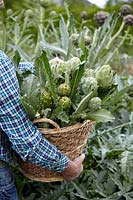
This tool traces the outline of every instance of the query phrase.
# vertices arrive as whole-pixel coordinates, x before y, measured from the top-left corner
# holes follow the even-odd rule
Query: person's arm
[[[66,156],[61,153],[56,147],[48,142],[42,135],[39,131],[36,126],[34,126],[30,120],[29,120],[20,100],[20,96],[19,85],[17,80],[14,66],[10,59],[3,53],[0,53],[0,128],[8,135],[9,139],[12,144],[12,148],[20,155],[23,160],[28,160],[33,163],[40,165],[58,172],[62,172],[68,166],[69,160]]]

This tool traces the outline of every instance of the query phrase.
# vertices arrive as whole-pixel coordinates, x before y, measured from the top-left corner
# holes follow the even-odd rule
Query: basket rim
[[[39,129],[42,133],[49,134],[54,134],[65,133],[69,131],[77,130],[77,129],[81,128],[87,124],[91,125],[90,126],[90,129],[94,123],[94,121],[88,120],[84,121],[86,122],[80,123],[79,122],[73,125],[68,126],[64,127],[61,127],[61,128],[57,130],[56,128],[39,128]]]

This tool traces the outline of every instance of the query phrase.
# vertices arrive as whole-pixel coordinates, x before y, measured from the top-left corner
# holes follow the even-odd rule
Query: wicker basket
[[[43,128],[39,128],[40,131],[48,141],[54,144],[57,148],[61,150],[61,152],[67,156],[72,160],[82,154],[84,148],[87,141],[87,139],[93,124],[93,122],[89,120],[82,124],[83,123],[78,123],[74,125],[67,127],[60,128],[58,124],[51,120],[46,118],[41,118],[43,119],[38,119],[33,122],[36,123],[44,122],[52,124],[55,128],[51,129]],[[49,170],[23,160],[19,157],[18,162],[19,164],[23,174],[27,177],[32,180],[44,182],[48,182],[61,181],[63,180],[63,176],[59,173]]]

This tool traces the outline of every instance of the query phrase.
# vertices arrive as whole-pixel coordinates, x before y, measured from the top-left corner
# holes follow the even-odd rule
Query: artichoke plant
[[[66,126],[89,119],[100,122],[111,121],[114,119],[109,110],[106,110],[106,102],[115,90],[116,86],[115,81],[115,74],[110,65],[109,62],[114,52],[110,53],[110,47],[116,38],[118,37],[123,26],[113,35],[118,18],[103,12],[98,15],[94,16],[98,19],[100,16],[100,23],[104,25],[94,31],[94,35],[92,35],[88,27],[84,27],[80,32],[72,27],[72,18],[70,19],[71,23],[66,24],[62,16],[59,25],[59,34],[55,29],[53,24],[52,24],[55,37],[56,37],[56,42],[52,44],[47,43],[43,34],[42,26],[39,27],[41,35],[40,49],[39,53],[35,57],[35,63],[34,61],[35,69],[34,74],[30,73],[24,74],[21,85],[21,96],[22,102],[29,116],[33,120],[39,117],[47,117],[57,122],[61,127]],[[105,24],[103,21],[106,19]]]
[[[45,117],[49,117],[53,120],[57,122],[61,127],[64,126],[70,125],[77,122],[82,122],[87,119],[91,119],[99,121],[109,121],[114,119],[110,112],[105,110],[99,92],[100,87],[106,88],[110,91],[112,89],[114,81],[114,75],[109,65],[102,66],[99,70],[85,69],[85,63],[81,61],[78,57],[73,57],[67,60],[62,59],[57,57],[52,59],[48,60],[47,54],[44,50],[41,55],[36,58],[34,76],[32,73],[25,75],[22,81],[21,86],[21,96],[22,102],[29,116],[32,120],[36,118]],[[101,118],[101,115],[107,116],[108,117]],[[92,114],[93,118],[90,118]],[[99,116],[99,111],[101,112]]]

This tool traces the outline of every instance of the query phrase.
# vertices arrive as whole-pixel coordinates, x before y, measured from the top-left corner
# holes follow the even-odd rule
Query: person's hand
[[[82,163],[85,157],[85,154],[82,154],[82,155],[78,157],[72,161],[69,161],[69,163],[67,167],[62,174],[63,174],[64,179],[68,181],[71,181],[77,178],[83,170],[83,166]]]

